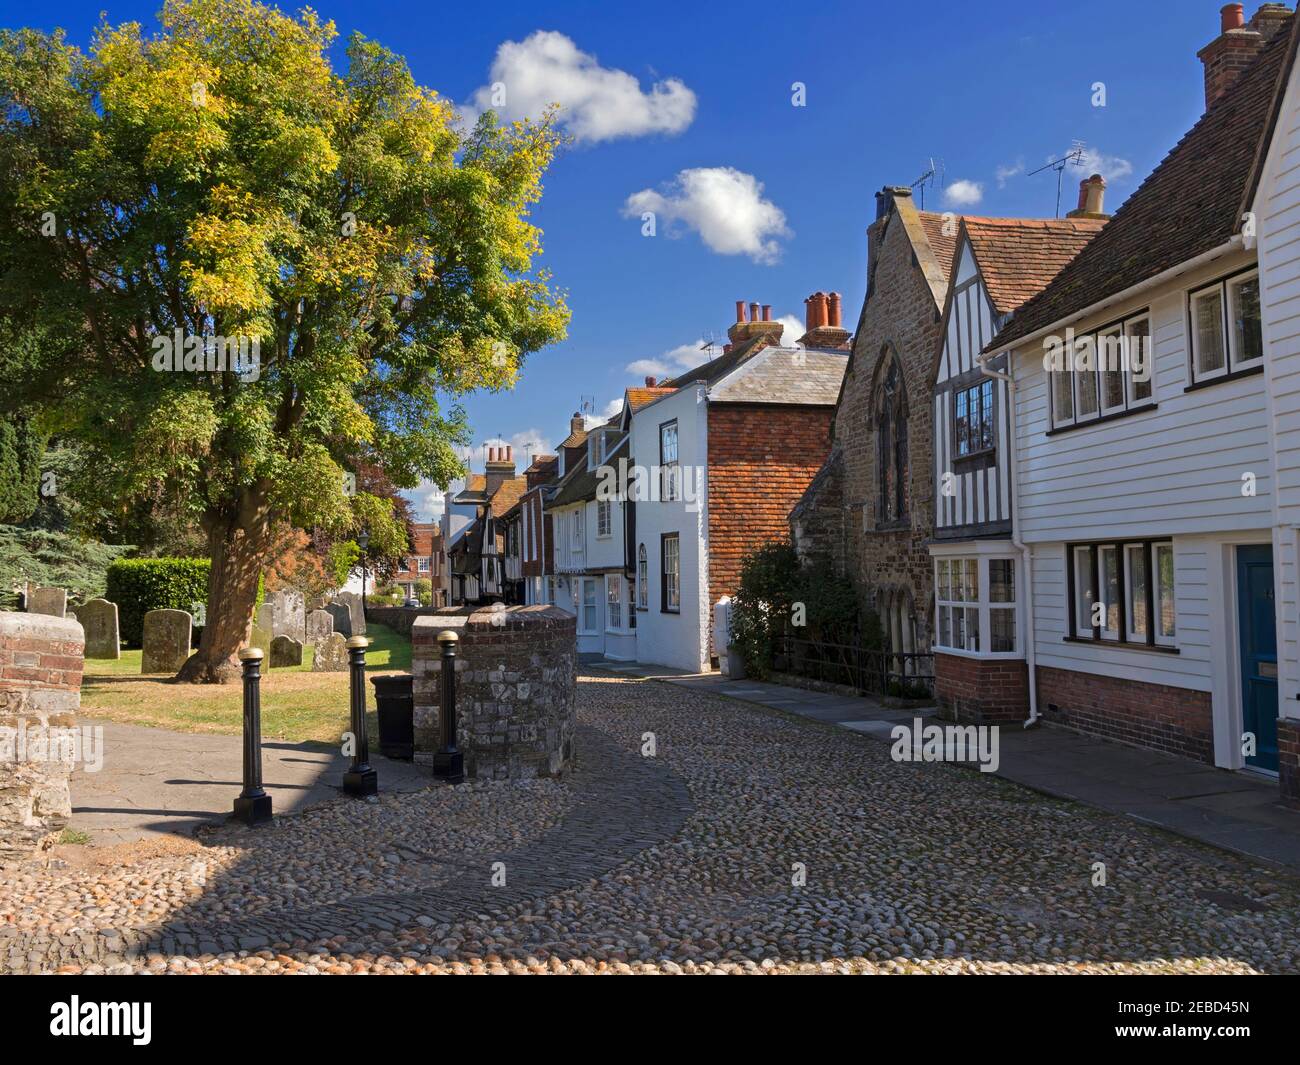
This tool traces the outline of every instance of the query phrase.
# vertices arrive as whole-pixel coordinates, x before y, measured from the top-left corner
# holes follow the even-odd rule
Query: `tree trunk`
[[[264,497],[259,493],[242,501],[236,518],[218,516],[205,519],[211,565],[208,587],[206,620],[198,648],[185,663],[175,678],[178,682],[231,684],[240,678],[241,670],[237,655],[249,639],[264,556],[270,541],[268,516]]]

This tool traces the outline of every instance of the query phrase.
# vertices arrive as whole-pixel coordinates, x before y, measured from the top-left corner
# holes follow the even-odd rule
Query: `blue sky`
[[[737,299],[773,304],[774,316],[803,318],[803,298],[819,289],[844,293],[846,326],[855,324],[865,290],[865,235],[879,187],[916,181],[932,157],[943,162],[945,188],[926,191],[926,207],[984,215],[1053,216],[1056,175],[1027,172],[1083,140],[1108,178],[1107,207],[1113,211],[1204,110],[1201,68],[1195,52],[1219,33],[1218,1],[1171,4],[1091,0],[1086,5],[932,0],[924,5],[872,2],[797,5],[764,1],[637,5],[497,2],[487,5],[318,0],[315,7],[345,35],[356,29],[406,55],[418,81],[463,104],[502,79],[509,109],[543,98],[571,99],[567,117],[580,140],[554,164],[534,218],[544,231],[544,263],[568,294],[574,318],[566,342],[531,357],[514,392],[465,398],[477,441],[513,440],[518,455],[531,439],[549,447],[566,434],[570,415],[586,398],[598,414],[655,364],[668,370],[707,334],[723,339]],[[64,26],[72,40],[84,44],[103,9],[111,21],[154,22],[159,0],[62,0],[49,8],[0,0],[0,25]],[[642,237],[639,211],[627,216],[628,199],[658,209],[657,236]],[[1062,209],[1072,207],[1084,170],[1066,170]],[[426,517],[441,493],[427,490],[416,501]],[[806,85],[806,106],[792,105],[794,82]],[[1095,82],[1105,84],[1105,107],[1093,106]]]

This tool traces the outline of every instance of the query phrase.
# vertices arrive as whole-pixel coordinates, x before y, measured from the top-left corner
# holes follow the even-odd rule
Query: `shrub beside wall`
[[[134,648],[141,645],[144,614],[153,609],[178,609],[193,613],[195,603],[206,604],[210,565],[210,560],[195,558],[138,558],[114,561],[108,568],[105,598],[118,605],[121,641]],[[262,602],[263,590],[260,581],[257,602]],[[195,640],[201,630],[196,617]]]

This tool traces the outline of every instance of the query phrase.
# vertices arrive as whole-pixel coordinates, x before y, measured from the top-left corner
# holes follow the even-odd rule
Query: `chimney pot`
[[[772,321],[771,314],[772,309],[771,305],[762,305],[762,319],[764,322],[768,322]]]
[[[760,305],[756,302],[751,302],[749,306],[750,308],[750,322],[756,322],[760,321]]]
[[[1221,8],[1221,32],[1243,27],[1245,21],[1243,3],[1228,3]]]
[[[513,445],[506,445],[505,452],[504,461],[509,462],[513,462]]]
[[[647,375],[644,379],[645,387],[650,388],[655,387],[656,379],[653,375]]]
[[[841,295],[837,292],[832,292],[829,296],[829,324],[833,327],[838,328],[842,327],[841,318]]]
[[[742,323],[745,321],[745,300],[736,300],[736,323]]]

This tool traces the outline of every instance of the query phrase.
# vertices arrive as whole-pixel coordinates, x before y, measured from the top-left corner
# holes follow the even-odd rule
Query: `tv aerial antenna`
[[[717,345],[716,335],[713,330],[708,330],[703,335],[700,350],[706,353],[706,358],[711,361],[714,357],[714,350]]]
[[[595,396],[584,394],[580,396],[580,413],[594,417],[595,411]]]
[[[1057,171],[1056,217],[1060,218],[1060,208],[1063,173],[1068,165],[1083,167],[1083,157],[1086,147],[1084,142],[1076,139],[1072,141],[1071,149],[1058,158],[1052,159],[1041,167],[1030,172],[1025,176],[1032,176],[1049,169]]]
[[[919,190],[920,209],[925,210],[925,193],[927,186],[938,189],[943,187],[944,173],[944,166],[942,160],[936,161],[932,156],[928,161],[927,169],[921,175],[910,187],[915,190]]]

